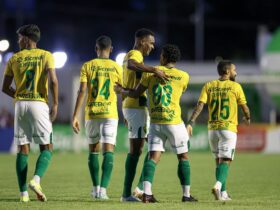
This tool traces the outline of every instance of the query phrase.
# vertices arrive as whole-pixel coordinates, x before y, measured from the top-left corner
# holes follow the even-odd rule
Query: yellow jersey
[[[151,121],[152,123],[163,124],[178,124],[182,122],[181,113],[180,103],[180,99],[182,94],[186,89],[189,81],[189,77],[188,73],[178,69],[174,68],[169,68],[162,66],[157,66],[157,68],[165,72],[169,77],[169,81],[165,84],[161,84],[160,79],[151,73],[144,73],[140,83],[148,89],[149,104]]]
[[[122,69],[117,63],[110,59],[105,59],[97,58],[84,63],[81,69],[80,74],[80,82],[84,82],[87,83],[88,95],[85,110],[85,119],[87,120],[99,118],[113,118],[118,119],[117,102],[117,96],[114,90],[114,86],[116,82],[122,85]]]
[[[18,52],[13,55],[9,60],[6,66],[4,74],[8,76],[13,76],[14,78],[16,89],[15,96],[15,100],[27,100],[48,102],[48,74],[47,69],[54,70],[55,66],[53,57],[51,53],[47,51],[36,48],[31,49],[25,49]]]
[[[209,117],[208,124],[208,130],[229,130],[237,133],[238,117],[238,105],[247,104],[246,99],[242,88],[240,84],[236,82],[229,80],[214,80],[205,84],[202,89],[201,94],[198,101],[208,104]]]
[[[141,79],[142,75],[142,72],[137,72],[133,70],[128,69],[127,66],[128,60],[134,60],[139,63],[143,64],[143,56],[141,52],[137,50],[130,50],[126,55],[123,62],[123,72],[124,70],[123,77],[123,86],[124,88],[135,89],[139,83]],[[147,108],[147,98],[146,93],[143,93],[139,98],[135,98],[127,97],[123,100],[123,108],[145,109]]]

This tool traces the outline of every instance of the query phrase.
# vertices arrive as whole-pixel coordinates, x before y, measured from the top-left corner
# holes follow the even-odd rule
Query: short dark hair
[[[21,34],[20,35],[28,37],[28,38],[37,43],[40,39],[40,30],[38,26],[34,24],[27,24],[29,25],[24,25],[20,27],[17,31],[17,34]]]
[[[143,38],[150,35],[153,36],[154,36],[154,32],[151,31],[151,30],[144,28],[140,28],[142,29],[138,29],[135,33],[135,38]]]
[[[166,60],[169,64],[170,62],[174,63],[180,60],[181,54],[179,47],[175,45],[169,44],[167,44],[163,46],[162,51],[162,55]]]
[[[102,50],[106,49],[112,46],[112,42],[110,37],[108,36],[103,35],[99,37],[96,39],[96,45],[98,45],[98,47]]]
[[[230,70],[230,68],[233,63],[229,60],[222,60],[218,63],[217,68],[218,74],[221,76],[225,74],[226,74],[226,72],[229,68]]]

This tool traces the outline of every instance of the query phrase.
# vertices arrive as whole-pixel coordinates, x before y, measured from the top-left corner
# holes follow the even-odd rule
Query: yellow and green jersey
[[[238,117],[238,105],[247,104],[246,99],[242,88],[240,84],[236,82],[229,80],[214,80],[205,84],[202,89],[199,101],[208,104],[209,117],[208,124],[208,130],[229,130],[237,133]]]
[[[189,81],[189,77],[188,73],[187,73],[175,68],[167,68],[163,66],[158,66],[156,67],[165,72],[169,76],[169,80],[166,84],[162,84],[159,78],[155,76],[151,73],[144,73],[140,83],[148,89],[149,103],[151,122],[159,124],[178,124],[182,122],[181,116],[180,99],[182,94],[186,89]]]
[[[88,94],[85,110],[85,120],[100,118],[118,118],[117,103],[117,96],[114,90],[114,86],[116,82],[122,85],[122,69],[117,63],[110,59],[101,59],[97,58],[84,63],[81,69],[80,74],[80,82],[87,82]]]
[[[141,79],[142,75],[142,72],[137,72],[133,70],[131,70],[127,68],[128,60],[134,60],[139,63],[143,64],[143,56],[141,52],[137,50],[130,50],[126,55],[123,62],[123,72],[124,70],[123,79],[123,86],[124,88],[135,89],[139,83]],[[145,109],[147,108],[147,98],[146,93],[143,93],[139,98],[135,98],[127,97],[123,100],[123,108]]]
[[[14,77],[15,84],[16,88],[15,96],[15,100],[27,100],[48,102],[48,73],[47,69],[54,70],[55,66],[54,65],[54,60],[52,55],[50,52],[40,49],[34,48],[32,49],[25,49],[20,51],[12,56],[9,60],[5,69],[5,75]]]

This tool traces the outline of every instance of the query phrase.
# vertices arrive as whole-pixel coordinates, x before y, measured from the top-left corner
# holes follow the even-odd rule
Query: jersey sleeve
[[[80,82],[88,82],[87,79],[88,81],[87,76],[87,71],[86,73],[87,65],[85,64],[84,63],[80,71]]]
[[[117,73],[118,79],[117,77],[117,82],[122,85],[123,85],[123,71],[122,67],[117,64],[116,67]]]
[[[242,105],[247,103],[245,95],[243,90],[240,84],[238,84],[237,89],[237,101],[238,105]]]
[[[190,78],[188,74],[187,73],[183,74],[185,75],[185,77],[183,81],[184,81],[183,87],[183,91],[184,93],[187,89],[187,86],[189,82],[189,78]]]
[[[12,66],[12,62],[10,58],[9,61],[8,61],[4,71],[4,75],[11,76],[13,76]]]
[[[201,92],[200,96],[198,101],[203,103],[206,104],[207,102],[208,97],[207,94],[207,85],[205,84],[202,89]]]
[[[130,51],[128,56],[128,60],[134,60],[139,63],[142,63],[143,62],[143,58],[142,54],[138,51],[137,51],[133,50],[135,51]]]
[[[142,75],[140,82],[140,84],[146,87],[148,87],[149,79],[149,78],[151,74],[146,72],[145,71]]]
[[[45,56],[46,62],[46,69],[54,69],[55,67],[55,63],[53,55],[49,52],[47,52]]]

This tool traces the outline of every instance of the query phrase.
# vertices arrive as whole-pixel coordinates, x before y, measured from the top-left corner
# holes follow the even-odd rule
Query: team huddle
[[[153,203],[158,202],[151,191],[156,167],[165,148],[165,141],[169,142],[178,159],[178,176],[182,189],[182,202],[195,202],[199,201],[190,194],[190,166],[188,154],[189,148],[189,140],[192,134],[193,125],[203,108],[204,104],[208,105],[209,118],[208,123],[209,144],[216,161],[216,181],[212,189],[212,193],[215,199],[226,201],[231,199],[226,190],[226,182],[230,163],[234,157],[237,138],[238,106],[240,106],[246,123],[250,125],[250,112],[241,85],[235,81],[236,73],[235,65],[230,60],[221,60],[217,67],[219,78],[204,84],[197,105],[185,126],[181,116],[180,98],[187,88],[190,77],[188,73],[175,67],[180,58],[180,49],[175,45],[167,44],[162,47],[160,58],[160,65],[153,67],[144,64],[144,56],[148,56],[154,48],[155,42],[155,35],[151,30],[143,28],[136,31],[133,49],[126,54],[122,67],[109,58],[112,51],[112,42],[109,36],[101,36],[97,38],[95,50],[98,57],[83,64],[80,73],[80,85],[72,120],[72,126],[75,133],[79,133],[80,129],[79,114],[82,108],[85,97],[87,97],[85,105],[85,125],[86,137],[89,147],[88,165],[92,182],[91,196],[95,199],[108,200],[107,189],[109,185],[114,163],[114,149],[116,142],[118,123],[117,94],[121,94],[122,102],[122,111],[128,130],[129,151],[126,158],[125,165],[123,191],[120,202],[134,202]],[[53,58],[50,52],[37,48],[37,43],[41,37],[39,27],[31,24],[20,27],[17,32],[20,51],[10,58],[5,69],[2,91],[15,99],[15,111],[14,140],[18,147],[16,167],[21,202],[30,202],[27,186],[35,193],[39,201],[48,201],[41,187],[40,181],[47,169],[52,155],[52,122],[56,119],[58,103],[58,85]],[[33,140],[40,146],[40,154],[37,161],[33,178],[27,185],[27,176],[28,156],[30,149],[30,144]],[[136,188],[132,191],[132,186],[135,176],[139,158],[146,141],[148,148],[141,175]],[[48,82],[50,86],[52,98],[51,111],[48,105]],[[99,154],[101,150],[103,155],[102,166],[99,166]],[[16,89],[11,86],[14,80]]]

